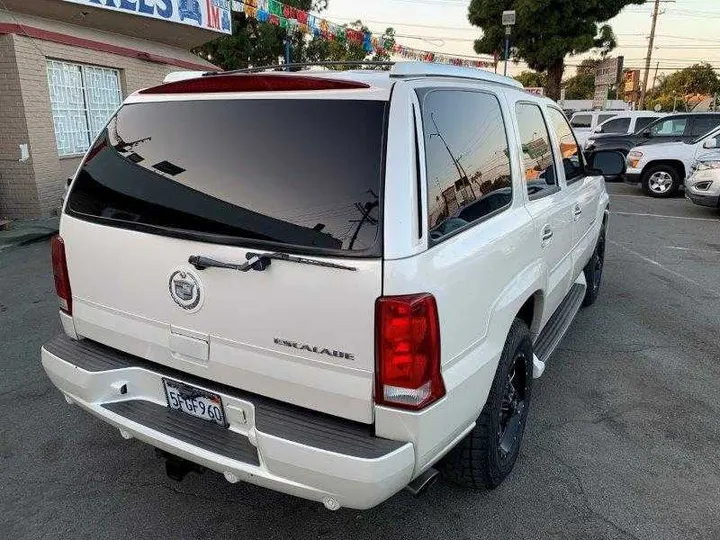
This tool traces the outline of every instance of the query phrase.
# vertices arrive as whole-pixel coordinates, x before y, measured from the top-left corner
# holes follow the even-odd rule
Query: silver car
[[[714,153],[703,156],[696,162],[690,175],[686,181],[686,197],[696,204],[716,208],[720,208],[720,153]]]

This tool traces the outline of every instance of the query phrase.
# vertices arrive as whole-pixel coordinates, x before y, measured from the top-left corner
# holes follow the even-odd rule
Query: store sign
[[[543,87],[525,87],[525,91],[526,91],[532,94],[542,97],[546,94]]]
[[[138,15],[166,21],[184,24],[227,34],[231,34],[231,9],[230,0],[64,0],[67,2]]]

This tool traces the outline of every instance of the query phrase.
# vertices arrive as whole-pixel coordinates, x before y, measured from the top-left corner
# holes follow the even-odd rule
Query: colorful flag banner
[[[284,4],[276,0],[232,0],[232,10],[238,12],[244,12],[247,17],[253,18],[261,22],[267,22],[287,29],[291,31],[298,30],[304,33],[330,40],[348,41],[362,46],[369,53],[378,53],[385,52],[408,59],[426,62],[448,64],[459,66],[481,68],[491,68],[495,66],[495,61],[479,59],[464,58],[411,48],[403,45],[385,43],[378,37],[374,36],[369,32],[364,32],[333,23],[304,11]]]

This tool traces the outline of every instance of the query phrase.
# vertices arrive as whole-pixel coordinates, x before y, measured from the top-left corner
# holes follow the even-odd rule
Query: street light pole
[[[516,25],[516,12],[513,10],[509,10],[507,11],[503,11],[502,18],[502,23],[505,28],[505,43],[504,66],[504,75],[507,76],[508,63],[510,50],[510,38],[512,30],[512,26]]]
[[[507,72],[509,56],[510,39],[511,31],[512,26],[506,26],[505,48],[504,59],[504,76],[507,76]]]

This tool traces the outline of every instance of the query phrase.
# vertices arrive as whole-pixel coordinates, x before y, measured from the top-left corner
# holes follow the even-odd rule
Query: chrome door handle
[[[580,206],[576,206],[574,210],[574,218],[576,222],[579,219],[583,212]]]

